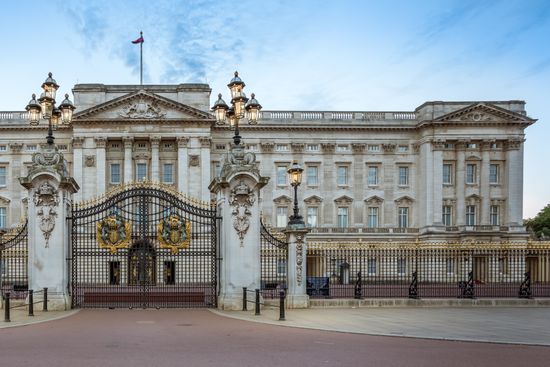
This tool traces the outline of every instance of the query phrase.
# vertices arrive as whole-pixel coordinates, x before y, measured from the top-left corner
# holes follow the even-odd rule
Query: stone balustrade
[[[395,112],[361,111],[273,111],[265,110],[261,112],[261,119],[266,120],[291,120],[314,121],[324,120],[335,121],[370,121],[403,120],[416,120],[416,112],[400,111]]]

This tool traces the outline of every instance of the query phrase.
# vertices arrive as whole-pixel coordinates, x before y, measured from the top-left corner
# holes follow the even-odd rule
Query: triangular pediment
[[[322,202],[322,198],[316,195],[312,195],[307,198],[304,199],[304,202],[307,204],[318,204]]]
[[[463,122],[480,123],[503,122],[522,123],[530,125],[536,121],[522,114],[508,110],[486,102],[479,102],[452,112],[439,117],[434,120],[436,122]]]
[[[344,195],[335,199],[333,200],[338,204],[349,204],[353,202],[353,198],[350,197],[346,195]]]
[[[279,205],[287,205],[291,203],[292,201],[292,200],[289,196],[285,195],[282,195],[278,197],[274,199],[273,198],[273,202]]]
[[[394,200],[398,205],[402,204],[405,205],[409,205],[413,203],[414,201],[414,199],[412,197],[405,195]]]
[[[382,202],[383,204],[384,199],[376,195],[374,195],[369,197],[364,200],[368,205],[380,205]]]
[[[79,112],[75,113],[74,118],[75,122],[79,121],[94,120],[157,120],[213,120],[213,115],[195,108],[156,94],[142,90],[136,92],[124,95]]]

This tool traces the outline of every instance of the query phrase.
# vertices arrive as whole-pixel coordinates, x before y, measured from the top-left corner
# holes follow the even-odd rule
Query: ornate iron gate
[[[10,292],[11,299],[25,299],[28,291],[28,229],[27,220],[23,224],[9,231],[2,236],[0,240],[0,292],[3,297],[6,292]]]
[[[217,223],[216,208],[207,203],[185,197],[166,186],[144,182],[124,186],[96,201],[74,205],[71,218],[72,254],[72,307],[107,307],[112,308],[131,307],[183,307],[217,307]]]
[[[264,298],[279,298],[279,290],[286,290],[287,286],[287,272],[288,250],[288,243],[285,241],[283,233],[271,233],[269,229],[262,222],[261,225],[261,283],[262,294]]]

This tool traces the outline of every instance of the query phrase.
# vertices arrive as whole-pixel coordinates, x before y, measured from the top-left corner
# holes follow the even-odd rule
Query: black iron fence
[[[278,298],[280,291],[286,290],[287,286],[287,259],[288,245],[282,232],[276,232],[275,230],[266,228],[262,221],[261,226],[261,245],[260,249],[261,253],[261,287],[263,298]]]
[[[9,292],[12,299],[26,299],[28,291],[28,235],[27,222],[25,221],[22,225],[11,230],[2,236],[0,240],[0,291],[2,298],[5,298],[5,294]]]
[[[445,298],[518,297],[522,298],[539,297],[550,297],[550,244],[525,245],[515,244],[434,244],[429,246],[414,244],[314,244],[308,244],[307,267],[307,291],[311,298]]]

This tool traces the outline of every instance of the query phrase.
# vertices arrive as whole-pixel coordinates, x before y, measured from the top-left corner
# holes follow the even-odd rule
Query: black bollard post
[[[28,316],[34,316],[34,304],[33,289],[29,290],[28,301]]]
[[[43,311],[48,311],[48,288],[44,288],[43,291]]]
[[[243,287],[243,302],[242,311],[247,311],[247,288],[245,287]]]
[[[259,289],[255,289],[255,315],[260,315],[260,291]]]
[[[285,293],[284,291],[280,291],[280,303],[279,301],[280,314],[279,321],[285,321]]]
[[[5,301],[4,305],[5,313],[5,322],[10,322],[10,294],[11,293],[7,292],[5,294]]]

